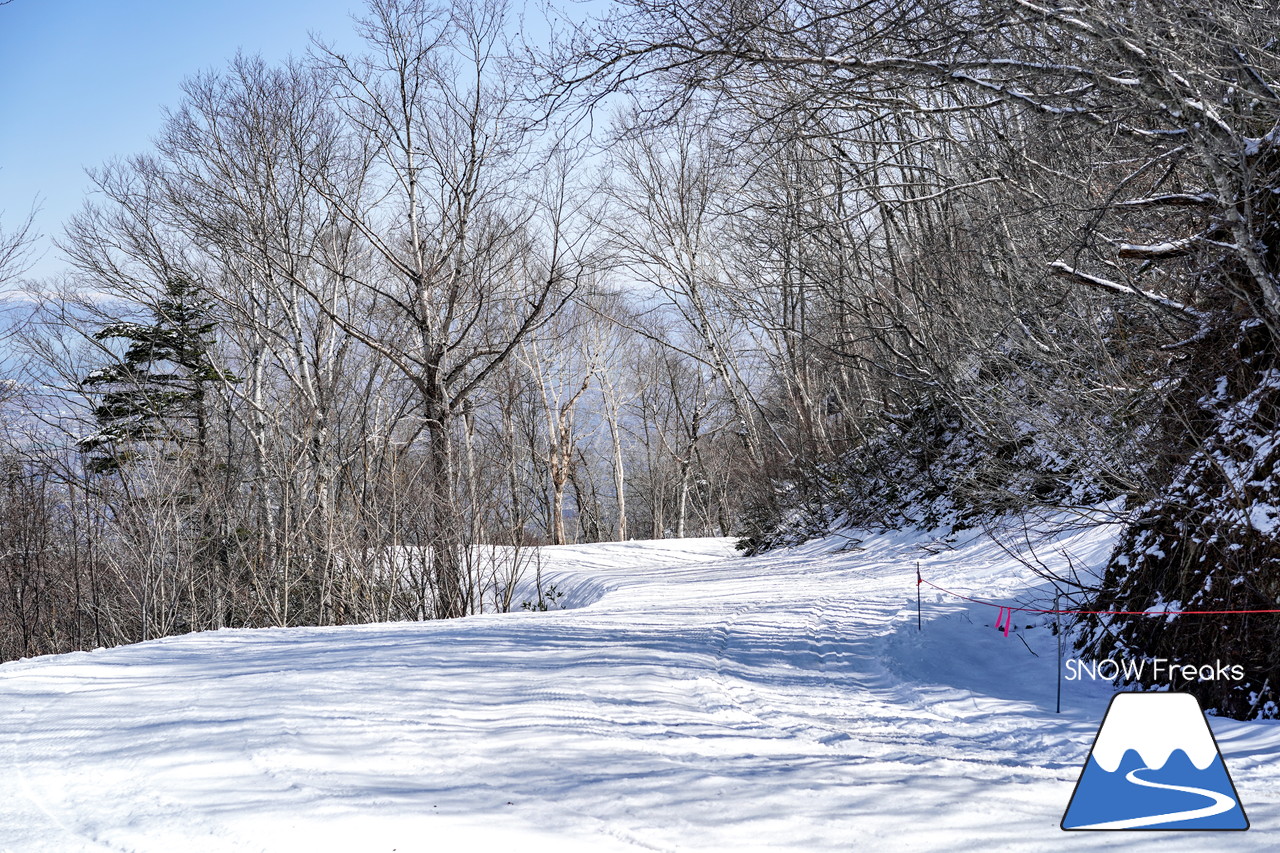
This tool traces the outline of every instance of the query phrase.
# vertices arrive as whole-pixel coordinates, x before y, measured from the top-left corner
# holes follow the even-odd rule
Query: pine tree
[[[91,473],[113,474],[140,456],[145,446],[153,446],[163,458],[176,458],[193,455],[199,477],[208,457],[208,433],[207,388],[211,382],[237,381],[234,376],[217,368],[210,359],[210,338],[215,326],[198,285],[187,276],[175,275],[166,282],[164,294],[157,302],[151,323],[112,322],[95,334],[96,340],[123,339],[131,342],[120,361],[90,373],[83,381],[84,388],[104,388],[92,412],[99,429],[79,442],[79,449],[89,455],[85,465]]]

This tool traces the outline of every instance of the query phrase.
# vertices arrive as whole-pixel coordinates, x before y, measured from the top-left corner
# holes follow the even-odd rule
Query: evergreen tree
[[[194,455],[199,478],[208,456],[207,386],[213,382],[237,380],[211,363],[209,338],[215,326],[198,286],[188,276],[176,275],[167,280],[163,295],[157,302],[150,325],[119,321],[108,325],[95,334],[97,340],[122,339],[131,342],[120,361],[90,373],[82,383],[85,388],[104,388],[92,412],[99,429],[79,442],[79,448],[88,454],[87,469],[94,473],[114,473],[139,456],[144,445],[156,446],[163,456],[173,458]]]

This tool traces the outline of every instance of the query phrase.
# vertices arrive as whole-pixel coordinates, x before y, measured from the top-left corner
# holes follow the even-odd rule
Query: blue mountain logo
[[[1161,830],[1246,830],[1250,826],[1206,719],[1195,696],[1185,693],[1125,693],[1113,697],[1060,826],[1065,830],[1109,830],[1132,829]]]

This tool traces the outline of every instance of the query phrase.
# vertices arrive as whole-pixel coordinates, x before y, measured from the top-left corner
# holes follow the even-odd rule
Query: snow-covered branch
[[[1086,273],[1059,260],[1051,263],[1048,267],[1059,275],[1069,278],[1074,281],[1108,292],[1129,297],[1136,297],[1176,314],[1201,322],[1207,319],[1207,313],[1167,297],[1142,290],[1133,286],[1122,284]]]
[[[1115,206],[1122,208],[1134,208],[1168,206],[1180,206],[1205,207],[1217,204],[1219,200],[1216,194],[1207,191],[1199,193],[1172,193],[1127,200],[1119,202]]]
[[[1191,254],[1200,237],[1194,236],[1182,239],[1154,244],[1141,244],[1121,243],[1117,245],[1118,257],[1128,259],[1140,259],[1149,260],[1166,259],[1185,256]]]

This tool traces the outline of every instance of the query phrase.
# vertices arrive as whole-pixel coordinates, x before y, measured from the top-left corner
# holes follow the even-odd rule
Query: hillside
[[[1066,682],[1062,714],[1054,714],[1054,638],[1039,618],[1020,619],[1009,638],[994,630],[995,609],[926,594],[923,632],[916,629],[914,563],[939,585],[1009,600],[1035,598],[1035,578],[983,535],[965,534],[949,542],[895,533],[854,541],[840,536],[760,557],[738,558],[727,539],[638,542],[550,549],[549,579],[569,591],[567,611],[494,615],[447,621],[337,628],[209,632],[101,651],[35,659],[0,665],[0,851],[562,850],[656,850],[1047,849],[1058,845],[1203,850],[1197,834],[1063,834],[1057,827],[1111,693],[1107,683]],[[1271,849],[1280,819],[1280,726],[1215,719],[1213,728],[1254,829],[1230,838],[1232,849]],[[1101,565],[1116,531],[1097,527],[1090,532],[1021,541],[1047,563]]]

